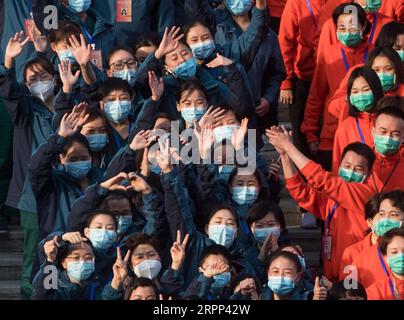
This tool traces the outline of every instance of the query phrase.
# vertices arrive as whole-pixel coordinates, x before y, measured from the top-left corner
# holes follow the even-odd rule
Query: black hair
[[[132,255],[134,251],[139,245],[149,245],[153,247],[156,250],[160,257],[162,257],[159,241],[156,237],[147,235],[148,234],[143,233],[139,233],[137,234],[132,235],[126,240],[125,245],[124,245],[126,249],[131,251]],[[131,258],[128,263],[129,266],[132,267],[131,260]]]
[[[279,250],[283,251],[285,248],[290,247],[294,249],[298,252],[301,257],[304,257],[304,252],[303,254],[302,248],[297,245],[291,244],[283,244],[279,246]]]
[[[373,64],[375,59],[380,56],[385,57],[386,57],[390,60],[394,67],[396,76],[396,86],[400,85],[404,80],[404,76],[403,63],[400,57],[397,52],[393,49],[389,47],[375,47],[369,54],[365,62],[366,67],[367,66],[372,67]]]
[[[357,288],[356,289],[352,287],[348,289],[345,288],[345,286],[344,281],[340,281],[332,286],[332,287],[328,292],[326,300],[336,300],[347,299],[355,297],[362,298],[367,301],[367,296],[365,288],[358,282],[354,282],[357,286]]]
[[[182,95],[187,91],[193,93],[191,92],[197,91],[201,92],[205,97],[205,100],[208,101],[208,93],[206,89],[200,80],[196,78],[192,78],[194,79],[187,80],[183,82],[178,92],[177,97],[177,103],[180,103]]]
[[[62,41],[67,41],[69,44],[68,38],[74,35],[78,39],[80,39],[80,34],[82,34],[82,32],[80,26],[76,23],[71,21],[65,20],[59,20],[58,23],[58,28],[56,29],[50,29],[47,33],[47,39],[49,43],[54,43],[56,44]]]
[[[158,48],[161,40],[159,35],[157,33],[151,32],[144,32],[140,33],[135,42],[134,47],[134,53],[136,53],[139,48],[143,47],[154,46]]]
[[[400,190],[393,190],[391,191],[382,193],[379,197],[380,205],[384,200],[388,200],[390,201],[392,206],[399,208],[403,213],[404,211],[404,191]]]
[[[133,97],[133,92],[131,87],[128,82],[124,80],[119,78],[111,77],[103,81],[99,88],[98,92],[99,100],[101,100],[107,96],[112,92],[115,91],[120,91],[127,92],[130,96],[132,100]]]
[[[379,101],[377,107],[377,111],[378,111],[386,107],[393,107],[399,109],[404,112],[404,98],[400,96],[386,96]]]
[[[108,192],[107,196],[103,199],[101,203],[100,208],[104,210],[109,210],[108,205],[108,201],[113,200],[117,200],[126,199],[128,202],[132,211],[133,211],[133,204],[131,198],[131,197],[126,191],[122,190],[113,190]]]
[[[386,232],[382,237],[380,244],[380,250],[383,255],[386,255],[387,253],[387,248],[388,246],[392,241],[394,237],[400,237],[404,238],[404,228],[395,228]]]
[[[400,119],[404,121],[404,112],[396,107],[389,106],[379,110],[376,114],[376,119],[381,115],[387,115]]]
[[[136,62],[137,62],[135,58],[133,50],[129,47],[125,45],[121,45],[114,47],[108,54],[106,58],[107,67],[109,70],[110,66],[110,60],[113,55],[117,52],[123,50],[121,51],[125,51],[131,54]]]
[[[395,44],[397,36],[403,34],[404,34],[404,24],[400,23],[396,21],[393,21],[388,23],[383,26],[375,43],[376,47],[389,47],[393,48]]]
[[[93,212],[88,216],[88,217],[86,226],[89,228],[92,222],[97,216],[102,215],[106,215],[110,216],[113,219],[116,229],[118,225],[116,215],[111,212],[110,212],[106,210],[98,210]]]
[[[358,21],[362,27],[365,27],[364,32],[364,34],[368,34],[371,30],[371,25],[367,19],[366,13],[365,11],[359,4],[346,2],[346,3],[341,4],[335,8],[332,15],[333,21],[335,26],[337,26],[339,16],[343,14],[347,14],[347,12],[344,12],[348,6],[355,6],[357,10],[356,12],[357,12]]]
[[[368,200],[368,201],[365,205],[365,219],[373,219],[376,214],[380,211],[380,201],[379,199],[380,197],[378,193]]]
[[[207,247],[203,250],[199,264],[201,268],[203,264],[206,259],[211,255],[220,255],[224,257],[230,267],[232,264],[232,259],[230,254],[227,248],[221,245],[217,244],[212,244]]]
[[[272,263],[277,259],[281,257],[288,259],[294,263],[296,267],[297,271],[297,273],[301,272],[303,269],[303,268],[297,255],[291,252],[287,251],[283,251],[278,249],[278,250],[275,251],[271,253],[269,257],[267,267],[268,265],[268,272]]]
[[[239,224],[239,220],[237,212],[236,212],[232,206],[226,204],[218,203],[214,203],[211,208],[210,213],[207,220],[207,224],[209,224],[210,221],[215,214],[220,210],[226,210],[230,211],[236,222],[238,228]]]
[[[61,154],[64,155],[66,155],[68,151],[72,146],[74,143],[78,143],[82,145],[88,149],[90,153],[89,143],[86,137],[79,132],[77,132],[71,136],[68,137],[66,142],[63,146]]]
[[[209,25],[204,19],[196,18],[197,19],[193,19],[186,24],[182,29],[185,36],[184,38],[186,39],[191,28],[192,28],[199,25],[203,27],[208,29],[211,34],[212,38],[214,37],[214,33],[211,29]]]
[[[61,245],[58,249],[56,257],[56,265],[59,270],[63,270],[62,262],[75,250],[77,249],[81,249],[83,245],[88,245],[91,249],[94,255],[95,250],[91,242],[92,241],[84,241],[83,243],[79,243],[75,244],[68,242],[67,242],[63,245]]]
[[[349,78],[348,83],[348,95],[350,98],[353,85],[355,80],[360,77],[363,77],[369,85],[374,97],[374,102],[372,108],[368,112],[373,114],[376,110],[376,106],[379,100],[383,98],[384,94],[382,86],[379,78],[376,72],[369,67],[359,67],[353,70]],[[349,116],[357,116],[360,112],[351,102],[348,98],[349,112]]]
[[[272,201],[263,201],[254,205],[249,211],[247,222],[250,227],[254,222],[255,222],[264,218],[268,213],[272,213],[280,225],[281,229],[286,229],[286,224],[284,214],[282,210],[278,204]]]
[[[244,280],[249,278],[253,279],[255,284],[256,290],[259,295],[262,293],[262,285],[258,277],[255,275],[247,273],[242,273],[238,275],[232,280],[230,287],[231,292],[234,292],[235,288]]]
[[[42,57],[35,57],[35,58],[28,60],[25,64],[23,68],[23,77],[26,82],[27,74],[28,69],[34,66],[40,66],[41,69],[46,72],[52,75],[52,76],[56,76],[57,74],[55,69],[51,62],[47,59]]]
[[[353,142],[355,143],[351,143],[344,148],[341,158],[341,162],[343,160],[346,154],[350,151],[351,151],[363,157],[367,160],[368,164],[368,171],[370,172],[374,163],[375,159],[375,155],[372,149],[367,145],[360,142]]]
[[[124,294],[124,300],[130,300],[130,298],[134,290],[135,290],[139,287],[152,287],[155,294],[157,301],[159,297],[159,292],[155,282],[148,278],[142,277],[137,277],[135,278],[131,278],[131,281],[127,287]]]

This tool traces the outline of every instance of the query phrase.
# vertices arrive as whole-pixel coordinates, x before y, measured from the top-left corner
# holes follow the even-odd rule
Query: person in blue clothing
[[[232,280],[231,287],[232,296],[230,298],[230,300],[260,300],[262,293],[262,286],[260,281],[255,275],[247,274],[243,274]]]
[[[154,53],[158,48],[161,40],[159,35],[155,33],[147,32],[145,32],[140,34],[134,45],[133,52],[134,50],[135,57],[139,64],[143,63],[147,56],[150,54]]]
[[[24,253],[22,289],[21,293],[23,299],[29,299],[32,289],[29,281],[36,245],[38,241],[37,206],[27,175],[28,167],[28,160],[33,152],[42,143],[46,141],[53,132],[51,123],[54,112],[54,103],[58,85],[56,79],[56,73],[51,63],[43,58],[37,57],[26,62],[22,73],[24,81],[18,84],[15,66],[15,60],[22,52],[28,40],[23,40],[23,32],[19,32],[9,39],[4,60],[4,64],[0,66],[0,94],[10,115],[14,128],[14,146],[18,146],[13,149],[13,172],[8,192],[6,203],[11,207],[19,209],[21,213],[21,223],[24,233]]]

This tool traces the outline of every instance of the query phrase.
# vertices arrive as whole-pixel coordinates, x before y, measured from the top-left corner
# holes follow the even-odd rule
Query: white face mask
[[[49,80],[45,81],[38,81],[29,86],[29,90],[32,95],[44,101],[48,100],[49,98],[53,93],[55,88],[54,81],[52,80]]]
[[[135,273],[137,277],[143,277],[151,279],[154,279],[159,273],[161,269],[161,262],[158,260],[144,260],[144,261],[134,267],[134,273]]]

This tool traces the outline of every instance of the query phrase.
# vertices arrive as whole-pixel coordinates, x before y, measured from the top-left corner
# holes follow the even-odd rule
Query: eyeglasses
[[[131,60],[123,61],[118,61],[114,63],[111,63],[109,67],[111,68],[112,67],[116,70],[120,71],[124,69],[124,68],[126,65],[128,69],[133,69],[137,67],[137,61],[134,59],[129,59]]]
[[[86,256],[83,258],[79,256],[69,256],[65,258],[67,259],[66,260],[70,261],[74,261],[76,262],[80,261],[91,262],[95,260],[94,256]]]
[[[356,26],[352,26],[354,25],[348,27],[344,26],[339,26],[337,29],[338,32],[345,32],[356,33],[360,31],[360,29]]]

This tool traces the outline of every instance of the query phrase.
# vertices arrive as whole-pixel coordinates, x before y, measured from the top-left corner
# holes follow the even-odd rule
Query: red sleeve
[[[341,158],[344,146],[344,140],[345,140],[343,136],[343,128],[340,124],[337,129],[334,138],[334,142],[332,156],[332,172],[336,175],[338,175],[338,171],[341,163]]]
[[[368,300],[386,300],[387,298],[383,292],[383,285],[380,283],[376,282],[370,286],[366,289],[367,299]]]
[[[321,193],[317,191],[311,186],[303,180],[299,173],[296,173],[292,178],[286,179],[286,187],[294,200],[298,202],[299,206],[300,206],[320,219],[325,220],[327,214],[326,210],[327,198]]]
[[[359,183],[348,183],[341,178],[325,170],[318,164],[311,160],[301,171],[301,172],[306,178],[309,184],[316,188],[318,191],[323,192],[329,197],[339,203],[339,205],[349,211],[356,212],[364,212],[364,207],[366,203],[375,193],[370,186]]]

